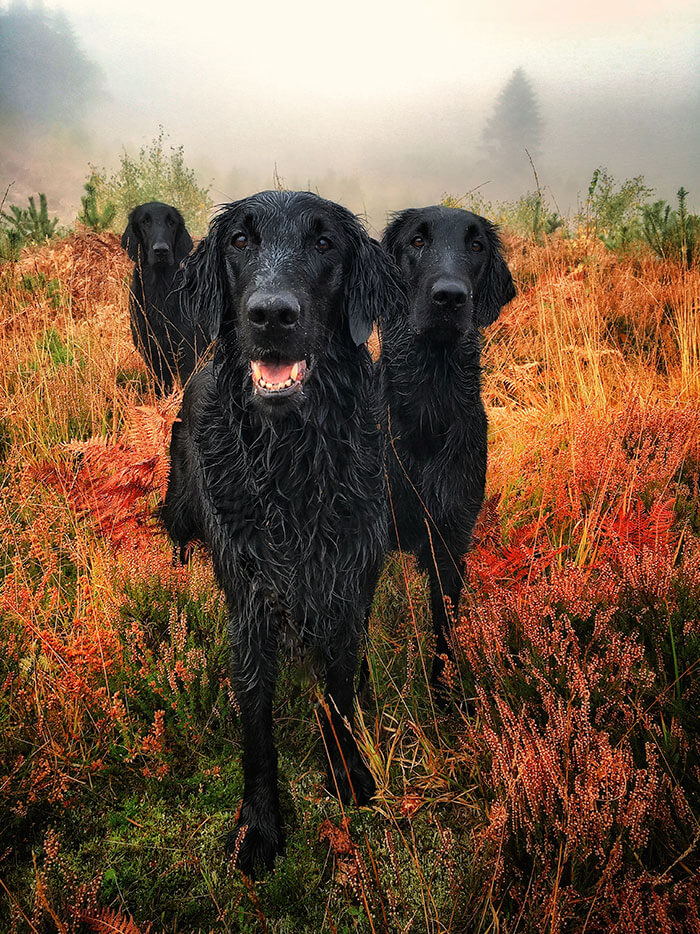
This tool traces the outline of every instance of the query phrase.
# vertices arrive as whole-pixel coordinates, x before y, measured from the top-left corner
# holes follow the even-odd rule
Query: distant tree
[[[515,70],[497,98],[492,115],[487,121],[483,133],[483,140],[490,157],[501,164],[512,164],[513,160],[523,155],[523,150],[527,149],[533,157],[539,152],[541,142],[542,122],[536,97],[531,84],[523,69],[520,67]]]
[[[0,115],[23,118],[36,126],[51,123],[72,127],[78,126],[86,115],[87,109],[102,93],[102,76],[100,70],[82,51],[64,14],[47,11],[40,5],[29,8],[18,2],[5,9],[0,8]]]

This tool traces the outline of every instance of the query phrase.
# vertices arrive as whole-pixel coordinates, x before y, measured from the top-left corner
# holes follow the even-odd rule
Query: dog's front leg
[[[454,661],[453,653],[450,641],[453,620],[457,615],[462,585],[462,578],[459,568],[454,566],[454,560],[445,549],[435,549],[435,555],[428,567],[433,625],[436,641],[435,653],[430,680],[435,699],[440,706],[444,706],[446,699],[446,686],[442,678],[445,668],[446,660]],[[450,611],[446,607],[445,597],[449,599]]]
[[[338,639],[333,655],[326,660],[326,686],[324,715],[322,721],[323,741],[328,761],[328,790],[346,804],[367,804],[377,790],[373,777],[362,759],[354,738],[348,727],[352,725],[354,696],[354,678],[357,661],[359,642],[359,637],[350,646]]]
[[[277,755],[273,739],[272,705],[277,671],[277,622],[261,611],[253,624],[244,626],[237,620],[232,625],[233,667],[235,689],[241,715],[243,751],[244,787],[243,799],[236,827],[229,840],[229,846],[237,855],[237,863],[244,873],[254,877],[257,866],[272,869],[276,855],[284,850],[284,834],[280,812],[277,776]]]

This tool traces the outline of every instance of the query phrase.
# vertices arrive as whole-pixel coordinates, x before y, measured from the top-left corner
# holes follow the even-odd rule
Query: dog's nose
[[[300,306],[298,301],[290,292],[274,293],[254,292],[248,302],[248,319],[254,327],[262,329],[270,327],[277,327],[285,329],[293,329],[297,324],[300,317]]]
[[[465,283],[457,280],[440,279],[433,286],[431,293],[432,302],[446,311],[455,310],[464,306],[470,296],[470,292]]]
[[[153,244],[153,252],[156,257],[163,258],[167,256],[170,252],[170,248],[168,243],[164,241],[158,241]]]

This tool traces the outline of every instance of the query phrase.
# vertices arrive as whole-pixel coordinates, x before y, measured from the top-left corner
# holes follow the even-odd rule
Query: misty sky
[[[480,4],[455,0],[355,0],[350,4],[304,0],[293,2],[217,3],[207,0],[185,5],[164,0],[63,0],[47,7],[64,9],[85,52],[103,68],[109,97],[92,123],[89,159],[115,163],[121,144],[133,148],[154,138],[161,122],[174,144],[184,143],[187,159],[214,181],[213,196],[219,202],[271,184],[274,167],[291,187],[313,187],[369,214],[379,227],[387,210],[438,200],[446,191],[458,195],[481,184],[488,198],[509,197],[529,184],[525,152],[514,153],[512,173],[495,171],[484,159],[481,132],[498,93],[516,67],[523,66],[536,92],[544,125],[538,171],[564,210],[574,204],[596,165],[604,164],[619,178],[641,174],[669,199],[681,183],[691,190],[691,203],[699,207],[698,106],[700,99],[700,3],[683,0],[595,0],[576,8],[551,0],[529,3],[495,0]]]

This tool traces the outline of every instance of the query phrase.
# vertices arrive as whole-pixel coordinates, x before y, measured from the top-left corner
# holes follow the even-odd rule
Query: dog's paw
[[[363,761],[358,756],[355,760],[346,762],[347,768],[341,763],[334,764],[329,770],[327,785],[329,792],[338,798],[343,804],[360,806],[368,804],[376,792],[376,784],[370,771]]]
[[[276,857],[284,852],[285,844],[285,837],[280,816],[271,814],[264,818],[250,816],[247,821],[242,810],[241,816],[234,829],[227,837],[226,848],[231,855],[235,857],[237,867],[246,875],[254,879],[261,871],[264,873],[273,869]]]

